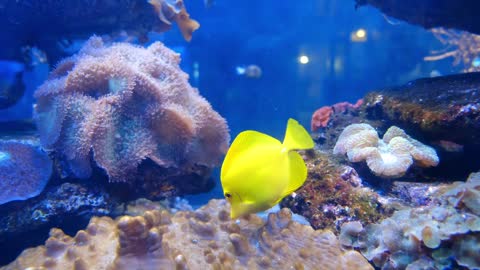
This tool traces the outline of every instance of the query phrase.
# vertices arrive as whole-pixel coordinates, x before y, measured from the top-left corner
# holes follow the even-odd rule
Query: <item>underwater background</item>
[[[300,1],[164,0],[76,1],[0,0],[0,176],[0,261],[1,269],[188,269],[480,269],[480,159],[480,75],[476,72],[480,64],[480,23],[474,11],[480,7],[476,1],[432,1],[308,0]],[[234,220],[229,219],[230,204],[225,199],[219,174],[223,159],[236,135],[245,130],[255,130],[283,140],[288,118],[294,118],[310,132],[316,147],[300,152],[309,174],[303,186],[268,213],[260,213]],[[259,192],[254,184],[248,190]]]

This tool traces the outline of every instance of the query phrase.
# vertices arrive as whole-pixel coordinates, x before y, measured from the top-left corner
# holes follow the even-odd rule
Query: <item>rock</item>
[[[381,121],[385,124],[401,126],[408,134],[428,144],[435,144],[441,161],[437,169],[431,169],[433,174],[438,175],[466,177],[472,171],[480,167],[480,161],[477,157],[480,147],[480,72],[463,74],[432,78],[419,79],[408,83],[402,86],[374,92],[367,94],[365,98],[365,115],[367,119]]]
[[[427,29],[435,27],[455,28],[468,31],[474,33],[480,34],[480,25],[477,20],[478,15],[477,10],[480,9],[480,2],[473,0],[459,0],[455,1],[447,0],[426,1],[402,0],[355,0],[357,6],[370,5],[375,7],[388,16],[403,20],[416,25],[420,25]]]
[[[50,228],[55,227],[60,227],[67,231],[75,231],[85,226],[90,218],[94,216],[109,215],[118,203],[101,188],[84,184],[68,183],[64,183],[60,185],[47,188],[40,196],[24,201],[13,202],[0,206],[0,211],[2,214],[0,217],[0,252],[2,252],[2,257],[0,264],[3,264],[15,257],[23,249],[27,246],[37,245],[44,241]]]

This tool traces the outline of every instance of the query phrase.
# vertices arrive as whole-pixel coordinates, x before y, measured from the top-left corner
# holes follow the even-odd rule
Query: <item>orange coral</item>
[[[312,116],[311,123],[311,131],[315,131],[322,127],[326,127],[329,121],[332,114],[333,114],[333,110],[331,106],[324,106],[317,110],[316,110]]]
[[[343,102],[337,103],[331,106],[326,106],[322,107],[314,112],[312,116],[311,123],[311,130],[314,131],[319,130],[317,129],[326,127],[330,120],[332,115],[335,113],[342,113],[350,109],[358,109],[363,103],[363,99],[358,99],[355,104],[347,102]]]

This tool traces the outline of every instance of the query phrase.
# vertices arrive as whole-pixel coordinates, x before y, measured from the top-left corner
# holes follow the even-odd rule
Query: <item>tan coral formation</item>
[[[455,260],[457,264],[472,269],[480,269],[480,219],[479,215],[480,187],[480,173],[472,173],[466,182],[456,182],[433,190],[431,196],[433,200],[431,204],[423,207],[400,210],[379,223],[367,225],[365,228],[358,222],[345,223],[342,227],[339,241],[345,246],[358,248],[366,258],[373,262],[380,269],[420,269],[413,267],[421,260],[427,259],[435,267],[427,269],[450,269],[451,260]]]
[[[367,124],[353,124],[346,127],[341,133],[333,150],[333,154],[346,154],[350,162],[360,162],[365,160],[367,165],[374,174],[380,177],[389,178],[397,178],[403,176],[414,162],[417,166],[424,167],[436,166],[439,161],[438,157],[434,149],[425,145],[409,136],[401,129],[395,126],[390,127],[383,136],[383,139],[380,139],[375,129]]]
[[[15,261],[0,269],[4,270],[23,269],[161,269],[374,269],[357,251],[342,249],[336,236],[330,231],[315,231],[309,226],[301,225],[293,221],[289,209],[283,209],[279,212],[270,214],[266,222],[254,214],[236,221],[229,218],[229,204],[224,200],[213,200],[197,211],[176,212],[173,216],[166,211],[148,211],[142,216],[133,217],[125,216],[115,221],[107,217],[93,218],[85,231],[79,231],[73,239],[57,229],[53,229],[46,245],[25,250]]]

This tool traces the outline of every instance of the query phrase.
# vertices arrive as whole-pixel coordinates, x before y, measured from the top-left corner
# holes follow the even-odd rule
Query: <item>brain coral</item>
[[[374,128],[367,124],[353,124],[346,127],[341,133],[333,150],[334,154],[346,154],[350,162],[358,162],[366,160],[368,166],[373,173],[378,176],[388,178],[395,178],[403,176],[413,163],[421,167],[437,166],[439,159],[434,149],[421,143],[407,135],[404,131],[395,126],[390,127],[384,135],[383,140],[379,139],[378,135]]]
[[[148,211],[141,217],[124,216],[115,221],[107,217],[93,218],[87,228],[78,232],[73,238],[66,235],[58,229],[53,229],[45,245],[25,250],[15,261],[1,269],[9,270],[18,269],[145,269],[324,269],[374,269],[357,251],[342,249],[336,236],[331,231],[315,231],[309,226],[301,225],[293,221],[289,209],[284,209],[277,213],[271,213],[266,222],[254,214],[237,221],[229,219],[229,204],[224,200],[212,200],[209,204],[196,211],[182,211],[172,215],[165,211]]]
[[[52,162],[45,152],[41,151],[34,141],[0,140],[0,205],[15,200],[24,200],[38,195],[44,188],[50,178],[52,171]]]
[[[78,178],[88,178],[92,173],[91,159],[108,174],[110,181],[125,181],[135,173],[138,165],[142,160],[148,158],[163,167],[186,167],[194,164],[212,167],[216,165],[228,147],[229,135],[226,122],[188,82],[188,75],[179,69],[180,56],[158,42],[154,43],[147,48],[138,47],[123,42],[106,47],[100,37],[92,37],[77,54],[60,62],[47,81],[36,90],[35,95],[37,102],[34,115],[41,137],[43,147],[58,154],[69,171]]]

